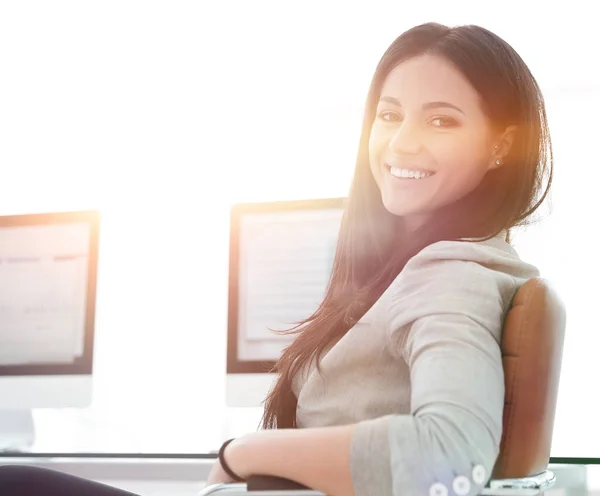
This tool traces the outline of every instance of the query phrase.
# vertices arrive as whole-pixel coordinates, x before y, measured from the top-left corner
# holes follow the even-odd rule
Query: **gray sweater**
[[[502,236],[483,242],[438,242],[426,248],[413,258],[376,303],[353,328],[324,355],[321,362],[322,376],[312,367],[306,368],[294,378],[293,389],[298,399],[297,414],[298,428],[357,424],[351,447],[351,472],[356,496],[374,496],[475,495],[487,482],[499,452],[504,400],[504,380],[500,346],[502,324],[515,292],[527,279],[539,275],[536,268],[522,261]]]

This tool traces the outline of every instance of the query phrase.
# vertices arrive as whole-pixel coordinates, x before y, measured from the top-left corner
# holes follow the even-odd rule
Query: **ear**
[[[494,142],[491,158],[491,163],[488,170],[499,168],[498,167],[502,166],[504,159],[508,154],[513,144],[517,129],[517,125],[511,125],[506,128],[503,133],[500,134]]]

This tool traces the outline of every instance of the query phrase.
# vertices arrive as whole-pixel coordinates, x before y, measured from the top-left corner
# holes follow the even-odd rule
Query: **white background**
[[[511,43],[528,63],[545,92],[557,159],[552,217],[520,238],[517,248],[555,283],[569,309],[569,320],[553,452],[554,456],[600,456],[600,430],[596,428],[600,409],[592,387],[600,373],[596,289],[600,268],[595,248],[599,165],[597,141],[600,94],[596,1],[417,2],[374,0],[356,2],[318,1],[30,1],[0,3],[0,214],[87,208],[99,208],[103,215],[97,315],[96,384],[93,406],[84,412],[40,411],[40,437],[57,450],[200,451],[219,444],[224,392],[228,218],[228,207],[236,201],[345,196],[350,182],[367,88],[379,56],[400,32],[429,19],[449,24],[478,23],[494,31]]]

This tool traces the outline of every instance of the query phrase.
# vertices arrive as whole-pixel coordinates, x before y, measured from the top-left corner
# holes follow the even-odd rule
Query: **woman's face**
[[[389,212],[406,218],[409,227],[417,228],[435,210],[463,197],[478,185],[488,170],[499,166],[496,162],[507,150],[507,140],[493,134],[489,121],[481,108],[477,92],[457,69],[441,57],[426,55],[407,60],[391,71],[384,83],[369,140],[369,153],[371,170],[381,193],[384,205]]]

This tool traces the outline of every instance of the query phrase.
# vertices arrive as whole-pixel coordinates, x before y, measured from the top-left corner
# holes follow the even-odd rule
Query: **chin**
[[[431,214],[426,208],[420,208],[416,205],[408,205],[404,202],[399,201],[397,198],[388,199],[382,198],[385,209],[391,214],[404,219],[404,223],[407,229],[412,232],[417,230],[425,223],[426,223]]]
[[[383,194],[382,201],[384,206],[387,211],[392,214],[396,216],[403,217],[410,215],[419,215],[421,212],[414,208],[415,207],[411,208],[411,205],[407,205],[405,201],[401,201],[397,198],[387,198]]]

